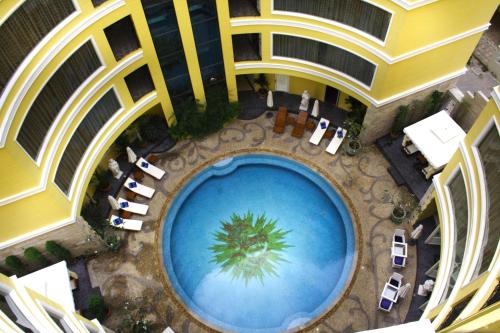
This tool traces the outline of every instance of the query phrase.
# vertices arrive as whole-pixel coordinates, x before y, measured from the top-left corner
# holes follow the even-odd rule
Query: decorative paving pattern
[[[265,114],[250,121],[237,120],[221,131],[203,140],[197,141],[189,140],[180,142],[168,152],[160,155],[158,166],[167,171],[161,182],[146,176],[143,184],[156,187],[157,191],[151,200],[137,199],[138,202],[149,203],[150,207],[141,232],[121,232],[126,244],[116,253],[105,253],[96,257],[88,264],[93,286],[100,286],[104,298],[112,307],[112,314],[104,324],[116,330],[128,315],[136,319],[140,316],[153,323],[153,331],[161,332],[166,326],[170,326],[177,332],[189,333],[211,331],[188,314],[168,289],[158,249],[157,239],[166,209],[177,191],[198,170],[211,162],[238,151],[271,151],[297,159],[323,174],[339,187],[340,193],[351,201],[358,219],[360,253],[357,270],[343,299],[338,302],[334,308],[312,326],[304,330],[314,332],[352,332],[394,325],[403,322],[410,304],[410,295],[396,304],[389,314],[377,310],[379,296],[392,271],[390,255],[391,238],[395,227],[388,218],[393,206],[383,202],[384,190],[394,191],[396,186],[386,171],[388,164],[375,146],[365,147],[362,153],[355,157],[346,156],[340,149],[335,157],[324,152],[329,141],[324,139],[318,147],[307,142],[311,134],[307,131],[302,139],[290,137],[291,127],[283,134],[276,134],[272,132],[274,118],[267,118]],[[415,247],[409,247],[408,266],[400,272],[405,276],[405,282],[415,283],[416,257]],[[409,226],[399,226],[408,230]]]

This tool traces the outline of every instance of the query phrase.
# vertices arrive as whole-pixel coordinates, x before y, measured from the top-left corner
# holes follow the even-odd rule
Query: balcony
[[[229,0],[230,18],[249,16],[260,16],[260,0]]]
[[[257,33],[253,34],[245,34],[233,35],[232,38],[234,57],[235,62],[242,61],[261,60],[260,41],[260,34]]]

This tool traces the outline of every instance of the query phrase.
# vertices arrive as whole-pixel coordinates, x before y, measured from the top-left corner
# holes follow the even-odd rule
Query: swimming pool
[[[168,278],[175,292],[191,314],[210,327],[220,330],[242,332],[279,332],[304,326],[330,309],[345,288],[351,274],[355,252],[355,236],[350,214],[339,195],[324,178],[300,163],[279,156],[251,154],[223,160],[203,170],[191,179],[174,198],[164,222],[162,240],[163,259]]]

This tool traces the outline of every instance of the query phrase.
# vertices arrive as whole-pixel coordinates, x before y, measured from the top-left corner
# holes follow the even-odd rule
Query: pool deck
[[[169,288],[161,262],[158,240],[162,220],[171,200],[186,181],[201,168],[236,152],[271,152],[293,158],[308,165],[326,176],[352,204],[353,215],[357,216],[361,237],[358,241],[360,248],[357,269],[346,293],[334,308],[305,331],[316,332],[353,332],[382,327],[403,323],[410,305],[411,297],[399,300],[390,313],[377,311],[378,301],[384,285],[393,271],[390,255],[391,238],[396,227],[412,230],[409,225],[395,226],[388,220],[393,206],[383,201],[384,189],[392,192],[397,187],[387,170],[389,164],[374,145],[364,148],[360,154],[354,157],[346,156],[342,146],[334,157],[324,151],[329,141],[324,139],[318,147],[309,143],[311,132],[306,131],[302,140],[290,136],[292,127],[288,126],[284,134],[272,133],[274,118],[268,118],[265,113],[253,120],[236,120],[218,133],[199,141],[189,140],[179,142],[169,151],[159,155],[160,159],[157,165],[167,171],[161,182],[146,176],[142,184],[154,187],[157,191],[151,200],[138,197],[137,202],[148,203],[150,207],[147,216],[132,216],[144,220],[143,229],[139,232],[119,232],[124,239],[124,245],[117,253],[104,253],[89,262],[88,267],[93,288],[99,286],[105,299],[111,305],[112,313],[105,323],[109,328],[117,329],[126,317],[137,319],[142,317],[152,323],[153,332],[160,332],[169,325],[177,332],[209,332],[208,328],[197,321],[177,300]],[[404,275],[404,282],[414,286],[416,271],[416,247],[408,247],[408,266],[401,270],[394,270]]]

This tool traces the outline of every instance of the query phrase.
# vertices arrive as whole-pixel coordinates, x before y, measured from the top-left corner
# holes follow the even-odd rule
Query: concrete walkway
[[[161,182],[145,176],[144,184],[155,187],[157,191],[151,200],[141,199],[136,201],[150,204],[150,208],[141,232],[121,232],[126,244],[116,253],[105,253],[90,261],[88,266],[93,286],[99,286],[105,299],[112,306],[112,314],[104,324],[115,330],[130,314],[131,308],[140,308],[143,317],[153,324],[153,332],[160,332],[169,325],[177,332],[209,332],[208,328],[192,316],[169,287],[168,278],[162,265],[159,242],[161,225],[172,199],[185,182],[196,172],[218,160],[238,152],[271,152],[301,161],[327,178],[338,191],[351,205],[351,215],[357,216],[358,254],[356,269],[344,295],[333,309],[325,314],[312,326],[307,327],[304,331],[319,332],[352,332],[394,325],[404,322],[411,300],[411,296],[397,303],[389,314],[377,310],[378,300],[385,283],[392,272],[390,253],[391,240],[395,227],[388,219],[393,207],[382,199],[386,190],[394,192],[396,185],[387,172],[388,163],[375,146],[366,147],[362,153],[355,157],[346,156],[342,146],[334,157],[324,152],[329,140],[323,140],[319,146],[311,145],[308,141],[312,133],[306,132],[302,140],[290,137],[291,127],[287,127],[286,132],[280,135],[272,133],[273,120],[264,114],[254,120],[236,120],[221,131],[203,140],[197,141],[190,140],[178,142],[175,147],[166,153],[160,154],[161,159],[157,165],[168,172]],[[398,271],[404,275],[404,283],[409,282],[414,286],[416,270],[416,247],[409,247],[408,267]],[[411,230],[408,225],[399,226]]]

